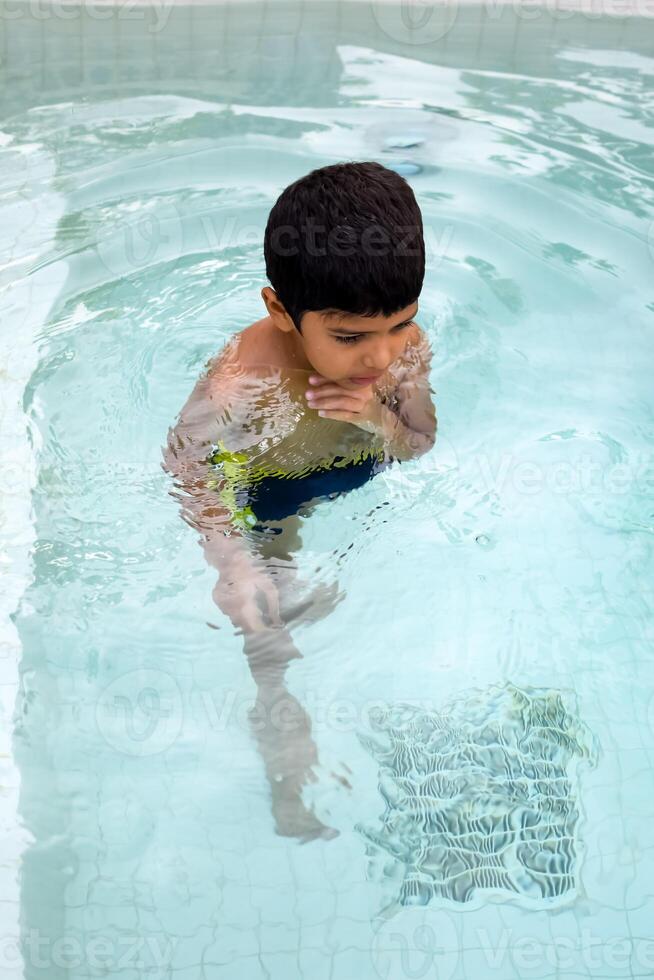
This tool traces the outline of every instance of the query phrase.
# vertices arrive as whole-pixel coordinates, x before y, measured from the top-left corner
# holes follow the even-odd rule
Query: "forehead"
[[[386,316],[380,314],[373,316],[365,316],[345,312],[341,310],[330,308],[316,311],[324,324],[333,330],[349,328],[374,330],[378,327],[384,327],[388,324],[399,324],[416,316],[418,309],[418,303],[414,302],[393,314]]]

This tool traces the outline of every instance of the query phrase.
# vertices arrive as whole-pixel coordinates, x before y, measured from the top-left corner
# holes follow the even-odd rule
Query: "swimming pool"
[[[2,965],[8,977],[198,979],[592,977],[650,976],[654,971],[652,589],[652,436],[654,21],[645,17],[495,5],[439,7],[417,27],[408,8],[387,3],[268,3],[86,9],[13,4],[0,20],[3,105],[0,131],[3,363],[3,532],[8,558],[3,595],[3,819]],[[238,330],[262,315],[263,227],[278,190],[309,169],[341,159],[378,159],[407,173],[424,215],[428,265],[419,321],[429,335],[439,431],[434,451],[318,508],[303,527],[302,575],[346,594],[329,616],[293,631],[301,655],[285,672],[287,703],[303,708],[304,728],[274,722],[281,770],[303,775],[305,805],[328,832],[306,843],[274,833],[274,780],[253,706],[256,690],[239,639],[211,600],[215,576],[179,512],[160,464],[166,433],[207,360]]]

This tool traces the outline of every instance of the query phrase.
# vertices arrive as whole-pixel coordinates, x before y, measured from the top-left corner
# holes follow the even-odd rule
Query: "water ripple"
[[[577,776],[578,763],[595,766],[599,749],[593,736],[558,690],[521,690],[509,684],[459,698],[436,714],[403,703],[371,713],[372,733],[359,738],[379,764],[379,790],[386,804],[380,827],[358,826],[368,843],[371,876],[381,881],[397,905],[424,905],[435,899],[455,904],[479,903],[494,894],[520,900],[523,904],[551,907],[574,897],[578,888],[579,810]]]

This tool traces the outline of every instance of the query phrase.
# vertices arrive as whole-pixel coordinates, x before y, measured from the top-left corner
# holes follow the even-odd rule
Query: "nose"
[[[375,372],[384,372],[394,359],[392,348],[392,344],[381,342],[375,346],[374,350],[368,350],[364,359],[364,367]]]

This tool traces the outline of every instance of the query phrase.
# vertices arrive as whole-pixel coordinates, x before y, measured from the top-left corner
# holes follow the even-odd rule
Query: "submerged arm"
[[[171,491],[171,495],[181,504],[181,517],[198,532],[207,562],[220,572],[219,581],[214,590],[214,600],[235,625],[247,633],[280,625],[278,593],[260,555],[256,554],[247,538],[234,524],[234,512],[220,499],[218,490],[207,485],[211,472],[208,460],[213,446],[210,435],[219,423],[220,409],[209,393],[211,380],[202,377],[181,412],[177,424],[169,431],[166,445],[163,449],[163,468],[172,475],[177,492]],[[263,618],[257,602],[257,593],[262,594],[268,608],[267,623]]]
[[[397,386],[391,397],[391,405],[379,403],[378,428],[392,456],[401,461],[411,459],[423,454],[434,446],[437,424],[429,377],[431,351],[424,334],[417,345],[411,348],[406,363],[398,380]]]

